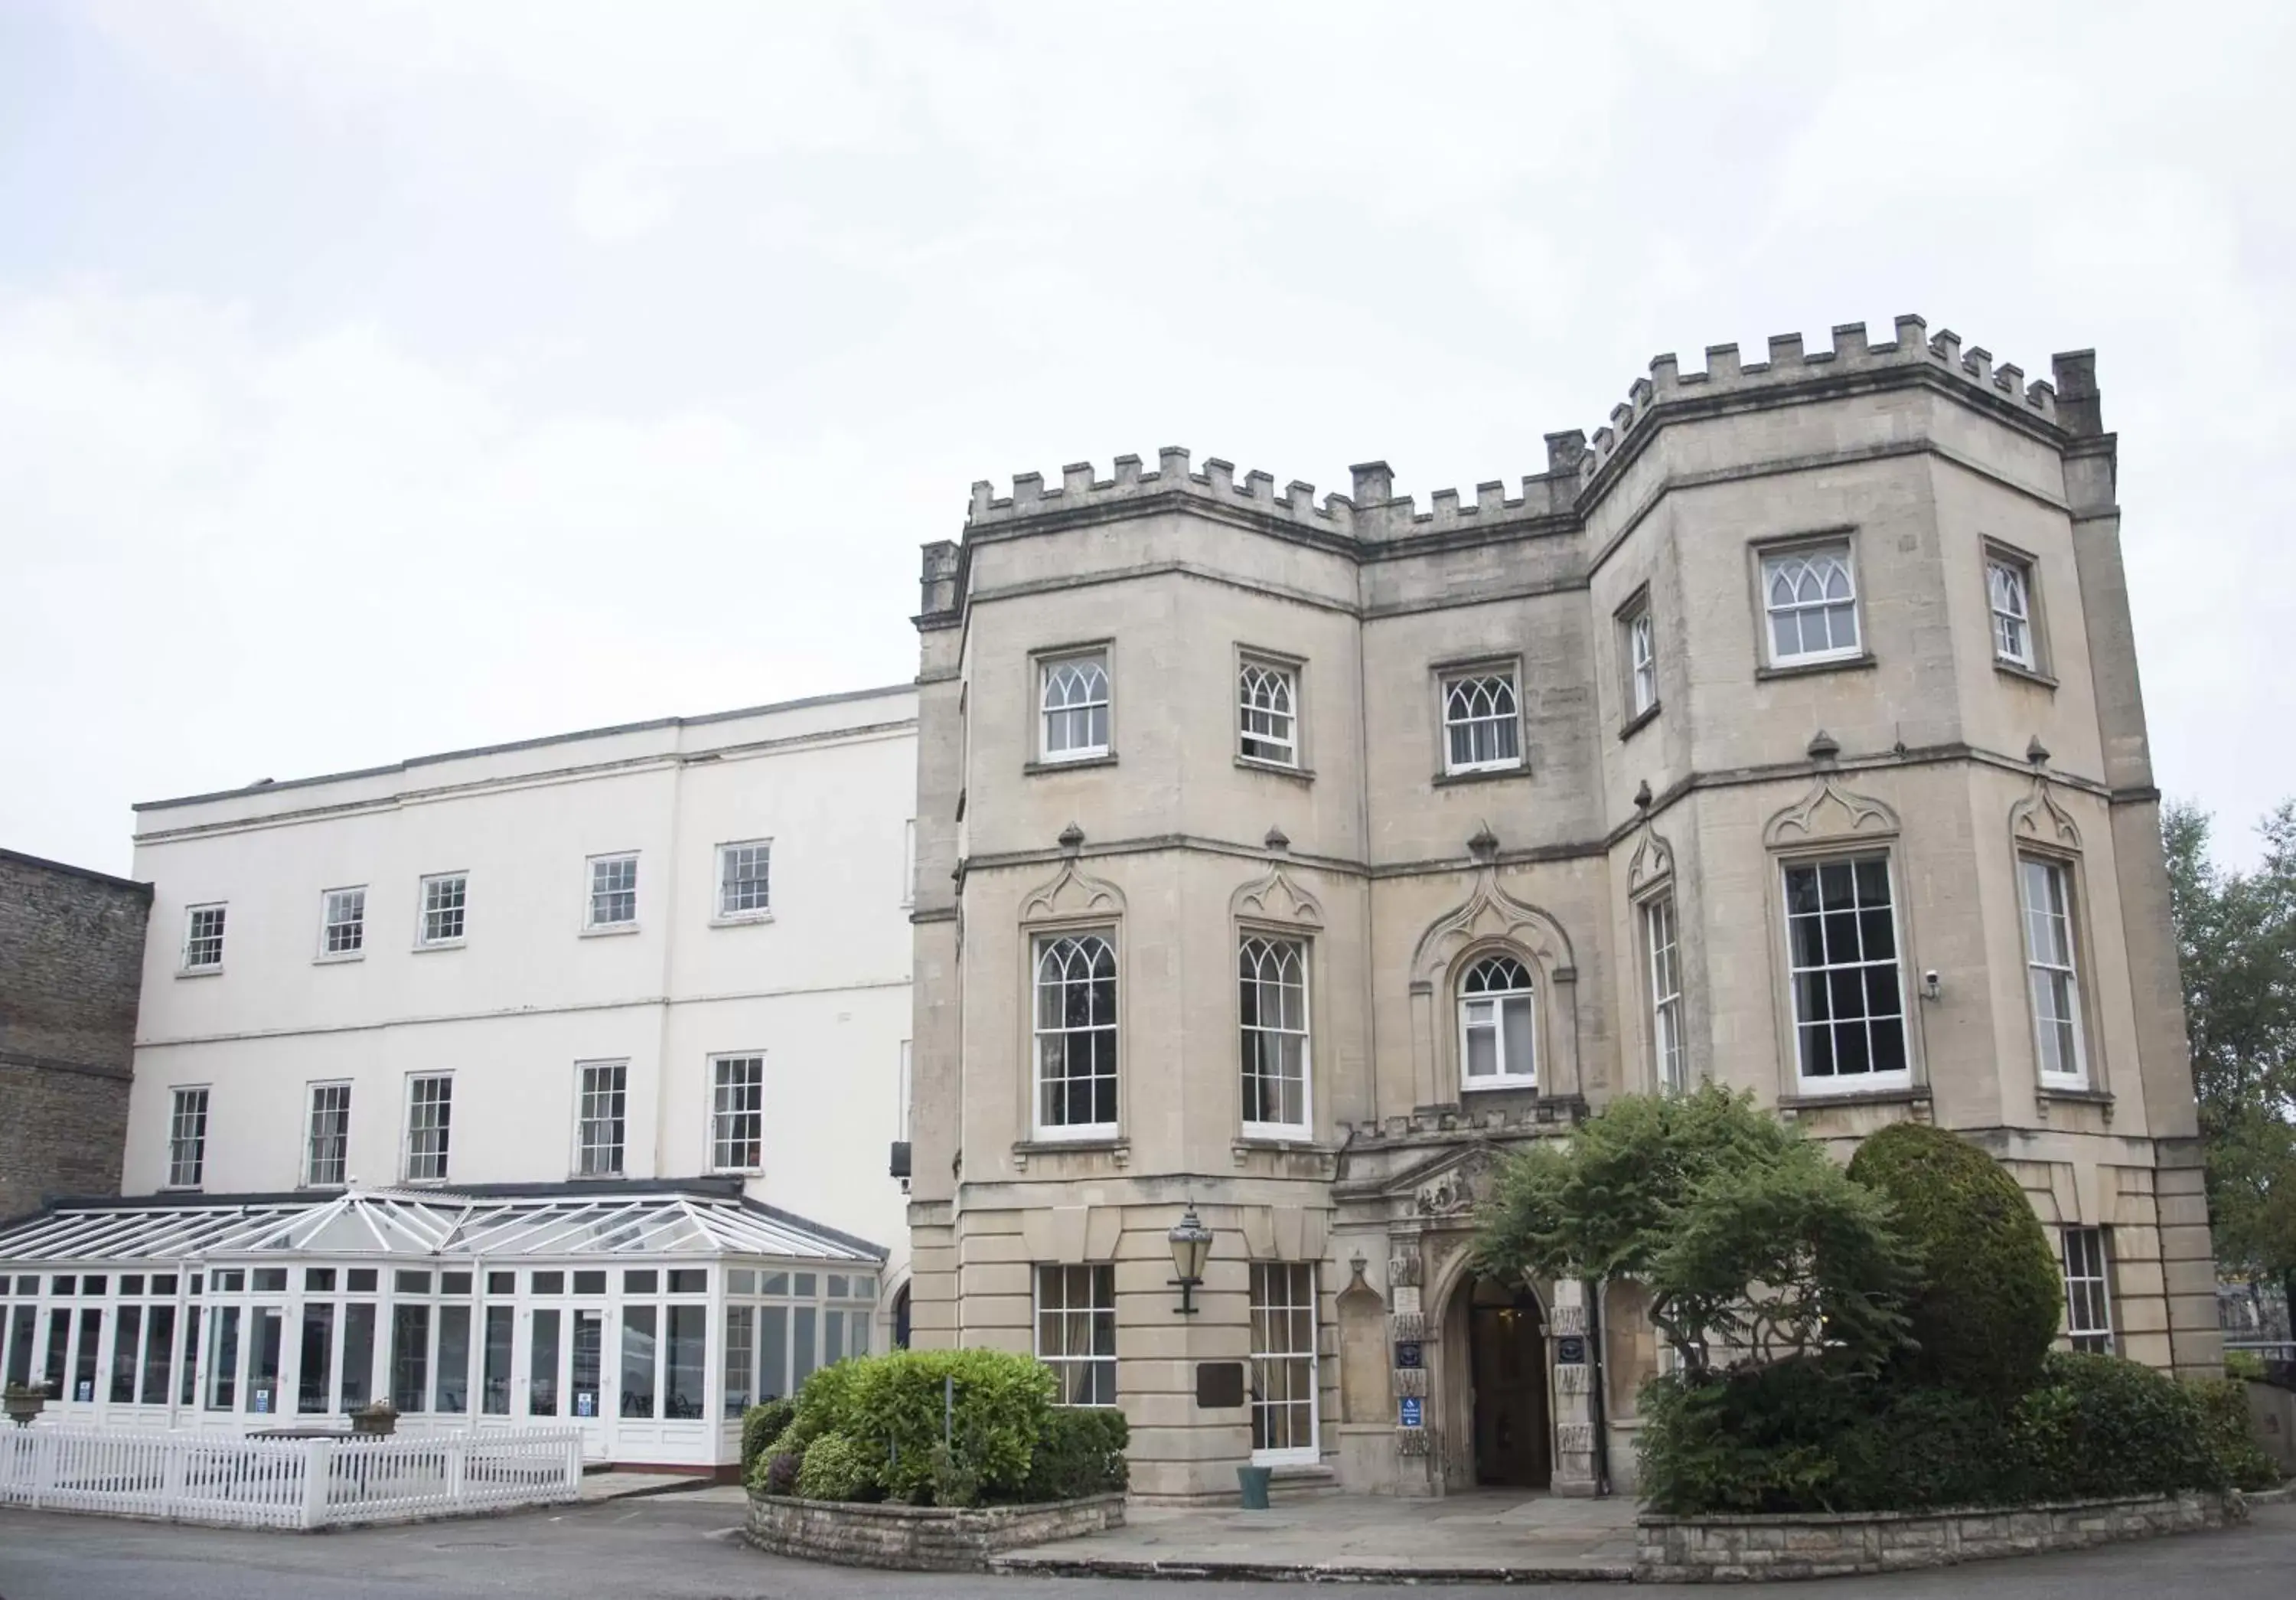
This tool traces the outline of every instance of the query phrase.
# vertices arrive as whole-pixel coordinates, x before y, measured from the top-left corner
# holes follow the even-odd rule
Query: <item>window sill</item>
[[[758,912],[730,915],[721,915],[710,917],[708,925],[713,928],[726,928],[772,923],[775,919],[771,912]]]
[[[190,979],[217,977],[223,975],[225,968],[219,964],[215,965],[194,968],[179,968],[174,975],[180,979]]]
[[[1023,763],[1023,775],[1035,775],[1074,770],[1112,767],[1117,764],[1117,755],[1112,751],[1104,754],[1065,759],[1032,760]]]
[[[1622,742],[1627,740],[1657,718],[1660,710],[1660,702],[1654,701],[1652,704],[1626,721],[1620,728],[1618,737]]]
[[[456,939],[419,942],[412,948],[412,952],[417,954],[461,949],[465,947],[466,939],[460,938]]]
[[[745,1179],[764,1177],[766,1172],[762,1166],[742,1167],[714,1167],[708,1168],[708,1175],[715,1177],[734,1177]]]
[[[1869,669],[1878,666],[1878,659],[1868,651],[1855,654],[1803,661],[1763,665],[1757,668],[1755,677],[1756,682],[1767,682],[1833,672]]]
[[[1238,754],[1234,757],[1234,766],[1240,769],[1303,782],[1312,782],[1316,775],[1314,770],[1301,766]]]
[[[313,965],[330,965],[353,964],[365,959],[365,952],[362,949],[356,951],[319,955],[313,958]]]
[[[1929,1104],[1932,1096],[1927,1086],[1896,1085],[1889,1087],[1838,1090],[1811,1089],[1805,1086],[1800,1093],[1780,1097],[1777,1109],[1785,1113],[1833,1107],[1899,1104]]]
[[[586,938],[611,937],[636,934],[641,931],[639,923],[632,923],[587,926],[580,930],[580,936]]]
[[[1016,1141],[1011,1148],[1016,1162],[1023,1170],[1029,1161],[1045,1157],[1072,1153],[1091,1153],[1112,1156],[1119,1166],[1128,1163],[1130,1145],[1128,1138],[1120,1135],[1095,1135],[1073,1138],[1031,1138]]]
[[[1993,664],[1996,671],[2001,676],[2030,683],[2054,691],[2058,687],[2058,680],[2053,676],[2032,667],[2024,666],[1996,656]]]
[[[1486,782],[1528,778],[1531,775],[1528,764],[1519,761],[1509,766],[1470,768],[1456,771],[1445,770],[1433,775],[1431,782],[1437,787]]]
[[[1311,1130],[1306,1128],[1289,1128],[1270,1125],[1246,1125],[1232,1142],[1235,1149],[1258,1149],[1307,1153],[1329,1153],[1327,1148],[1316,1142]]]
[[[1481,1081],[1462,1081],[1461,1089],[1463,1098],[1475,1095],[1509,1091],[1536,1094],[1538,1086],[1535,1076],[1497,1078]]]

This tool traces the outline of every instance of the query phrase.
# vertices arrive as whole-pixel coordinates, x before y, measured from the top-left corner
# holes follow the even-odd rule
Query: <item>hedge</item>
[[[1908,1121],[1892,1125],[1867,1137],[1849,1165],[1850,1177],[1880,1192],[1892,1203],[1895,1228],[1920,1257],[1923,1282],[1907,1298],[1905,1308],[1915,1348],[1906,1359],[1912,1381],[2011,1401],[2040,1383],[2043,1359],[2054,1340],[2063,1306],[2062,1285],[2054,1253],[2029,1201],[2007,1170],[1979,1146],[1946,1129]]]
[[[2006,1408],[1989,1397],[1898,1381],[1872,1381],[1820,1360],[1744,1368],[1695,1383],[1660,1377],[1644,1390],[1640,1490],[1656,1510],[1672,1514],[1913,1510],[2270,1486],[2278,1473],[2248,1436],[2244,1399],[2234,1383],[2183,1383],[2139,1364],[2111,1356],[2054,1351],[2044,1357],[2041,1383]]]
[[[749,1407],[742,1415],[740,1460],[742,1478],[747,1482],[754,1470],[758,1457],[786,1431],[796,1414],[796,1402],[784,1397]]]
[[[840,1499],[890,1498],[913,1504],[972,1505],[1065,1499],[1124,1489],[1128,1431],[1120,1411],[1055,1407],[1056,1383],[1048,1368],[1030,1357],[994,1350],[895,1351],[847,1360],[810,1375],[785,1416],[772,1407],[755,1407],[744,1420],[745,1481],[758,1492]]]

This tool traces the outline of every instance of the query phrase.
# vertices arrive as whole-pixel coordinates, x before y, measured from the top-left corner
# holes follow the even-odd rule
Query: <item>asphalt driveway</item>
[[[976,1600],[982,1596],[1126,1596],[1136,1600],[1229,1600],[1267,1586],[888,1573],[816,1566],[766,1556],[737,1542],[738,1506],[671,1496],[484,1519],[308,1535],[259,1534],[43,1514],[0,1513],[0,1600],[488,1600],[527,1596],[562,1600],[826,1600],[830,1597],[897,1596],[904,1600]],[[2287,1600],[2296,1584],[2296,1504],[2259,1507],[2247,1527],[2077,1553],[1871,1579],[1696,1591],[1742,1600],[2156,1600],[2186,1595],[2214,1600]],[[1568,1600],[1617,1600],[1634,1591],[1613,1585],[1554,1585],[1539,1592]],[[1348,1586],[1348,1600],[1400,1600],[1429,1590]]]

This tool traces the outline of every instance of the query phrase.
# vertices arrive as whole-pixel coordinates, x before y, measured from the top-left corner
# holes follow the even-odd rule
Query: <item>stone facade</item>
[[[1134,1491],[1155,1498],[1227,1496],[1246,1460],[1306,1467],[1360,1489],[1435,1495],[1496,1477],[1578,1493],[1630,1481],[1633,1394],[1658,1356],[1631,1286],[1478,1284],[1467,1263],[1472,1207],[1497,1156],[1563,1130],[1612,1094],[1712,1079],[1752,1092],[1846,1154],[1867,1131],[1910,1117],[1960,1129],[2010,1165],[2046,1224],[2099,1245],[2117,1348],[2154,1366],[2205,1373],[2220,1359],[2196,1128],[2106,434],[2086,351],[2037,382],[1908,316],[1888,344],[1841,327],[1828,354],[1779,338],[1760,364],[1714,348],[1702,376],[1662,357],[1601,431],[1550,435],[1545,472],[1416,506],[1378,462],[1330,496],[1180,451],[975,489],[963,539],[925,548],[921,636],[912,1231],[915,1341],[1021,1349],[1113,1333],[1113,1394],[1131,1420]],[[1193,1317],[1178,1317],[1167,1231],[1192,1202],[1216,1236]],[[1239,1361],[1253,1379],[1241,1407],[1204,1379]]]
[[[1095,1533],[1124,1525],[1124,1497],[1119,1493],[1052,1504],[965,1509],[825,1502],[752,1494],[745,1532],[750,1543],[770,1553],[847,1565],[938,1571],[985,1571],[991,1556],[1006,1550]]]
[[[1646,1516],[1638,1521],[1636,1582],[1769,1581],[1866,1574],[2054,1551],[2221,1527],[2247,1520],[2243,1496],[2196,1491],[2165,1497],[2133,1497],[1931,1514],[1886,1514],[1682,1519]]]
[[[28,1213],[52,1194],[102,1195],[119,1190],[145,931],[152,886],[0,849],[0,1219]]]

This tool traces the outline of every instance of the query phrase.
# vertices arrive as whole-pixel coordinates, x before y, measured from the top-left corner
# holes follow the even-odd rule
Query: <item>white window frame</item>
[[[1258,1465],[1313,1465],[1320,1460],[1319,1312],[1317,1275],[1315,1263],[1254,1262],[1250,1264],[1248,1300],[1249,1408],[1253,1440],[1251,1461]],[[1300,1444],[1290,1425],[1283,1430],[1294,1441],[1267,1447],[1256,1442],[1272,1434],[1267,1414],[1283,1408],[1288,1424],[1299,1415],[1301,1403],[1295,1391],[1303,1374],[1308,1439]],[[1285,1373],[1283,1399],[1269,1398],[1271,1369],[1280,1366]],[[1298,1316],[1303,1309],[1307,1315],[1305,1342],[1299,1337]],[[1299,1297],[1304,1282],[1304,1307]],[[1281,1318],[1281,1338],[1275,1325]]]
[[[1642,901],[1638,909],[1650,992],[1653,1082],[1660,1093],[1680,1093],[1687,1088],[1687,1063],[1684,1030],[1678,907],[1674,895],[1670,891],[1655,894]]]
[[[340,1188],[348,1186],[352,1082],[347,1079],[313,1082],[307,1086],[302,1186],[314,1188]],[[332,1177],[324,1176],[321,1163],[322,1115],[340,1120],[335,1130],[328,1136],[340,1147],[333,1163],[338,1169]],[[322,1104],[323,1099],[331,1102],[340,1100],[340,1104]]]
[[[1114,930],[1106,926],[1037,931],[1031,937],[1029,1000],[1031,1022],[1030,1125],[1037,1140],[1111,1139],[1119,1134],[1122,1109],[1121,1042],[1122,973]],[[1062,994],[1078,981],[1069,962],[1074,957],[1090,961],[1082,981],[1090,989],[1102,981],[1094,971],[1099,960],[1085,948],[1088,941],[1097,943],[1105,952],[1110,968],[1110,1017],[1072,1026],[1064,1020],[1046,1025],[1046,964],[1066,946],[1073,955],[1062,957],[1058,986]],[[1111,1081],[1117,1099],[1114,1117],[1081,1122],[1049,1121],[1046,1117],[1047,1049],[1057,1042],[1063,1069],[1061,1083]],[[1094,1041],[1088,1047],[1093,1071],[1080,1075],[1065,1071],[1072,1041],[1089,1036]],[[1099,1071],[1099,1039],[1105,1037],[1110,1070]],[[1096,1087],[1088,1092],[1095,1102],[1099,1098]]]
[[[1285,1139],[1307,1138],[1312,1127],[1313,1063],[1309,942],[1300,936],[1246,929],[1238,939],[1238,983],[1242,1124],[1245,1136]],[[1296,1054],[1298,1115],[1295,1119],[1253,1118],[1254,1084],[1274,1085],[1280,1108],[1292,1065],[1284,1058]],[[1267,1088],[1261,1087],[1259,1109],[1266,1111]],[[1270,1051],[1275,1054],[1275,1071],[1268,1071]],[[1268,1011],[1271,997],[1276,1008],[1272,1021]]]
[[[586,857],[583,931],[594,933],[619,933],[637,931],[640,913],[638,867],[639,852],[627,849]],[[629,898],[630,915],[626,918],[599,919],[598,913],[602,896],[619,896],[626,893]],[[626,865],[629,867],[629,884],[626,890],[617,886],[602,890],[598,885],[601,869]]]
[[[1113,750],[1111,652],[1103,645],[1037,656],[1037,737],[1038,760],[1050,764],[1103,759]],[[1086,741],[1054,749],[1055,718],[1065,737],[1073,718],[1082,715]],[[1099,742],[1090,742],[1095,711],[1098,712]],[[1057,706],[1052,698],[1056,682],[1062,684],[1064,697]],[[1098,673],[1097,693],[1090,679],[1094,668]]]
[[[1118,1405],[1116,1339],[1115,1268],[1111,1262],[1070,1265],[1037,1264],[1032,1275],[1034,1354],[1054,1373],[1059,1387],[1056,1406],[1103,1408]],[[1102,1333],[1106,1334],[1106,1351],[1100,1350]],[[1079,1333],[1086,1349],[1077,1354]]]
[[[2061,1227],[2061,1262],[2065,1291],[2066,1334],[2074,1350],[2117,1354],[2117,1336],[2113,1326],[2112,1286],[2112,1259],[2107,1229],[2100,1227],[2067,1226]]]
[[[901,1142],[910,1142],[912,1123],[911,1097],[913,1091],[913,1040],[903,1039],[899,1046],[897,1087],[897,1112],[895,1138]]]
[[[1764,659],[1773,667],[1786,667],[1857,660],[1866,653],[1859,579],[1853,541],[1845,537],[1763,547],[1759,552],[1758,581]],[[1827,612],[1847,605],[1850,642],[1786,652],[1778,649],[1777,620],[1785,614],[1795,616],[1796,644],[1805,643],[1800,618],[1810,612]],[[1831,562],[1846,587],[1846,594],[1832,594],[1830,580],[1819,568],[1822,562]],[[1775,600],[1774,585],[1790,574],[1792,599],[1783,606]],[[1817,583],[1820,592],[1813,598],[1805,593],[1804,579]],[[1831,614],[1824,622],[1829,642],[1835,632]]]
[[[772,842],[771,838],[724,841],[716,846],[713,900],[715,923],[723,924],[772,921],[773,915],[771,899]],[[728,882],[728,871],[738,852],[750,852],[764,869],[761,874],[733,883]],[[746,907],[731,905],[731,891],[738,887],[745,891],[753,888],[758,891],[758,903]]]
[[[1786,1016],[1792,1037],[1799,1093],[1814,1095],[1896,1091],[1912,1087],[1914,1036],[1906,978],[1906,957],[1893,849],[1783,859],[1777,863],[1785,941]],[[1802,974],[1885,969],[1895,973],[1902,1067],[1892,1071],[1812,1075],[1809,1071],[1800,1005]],[[1845,866],[1852,872],[1855,915],[1867,912],[1855,874],[1859,864],[1880,863],[1889,894],[1891,956],[1886,960],[1865,959],[1862,924],[1857,960],[1835,963],[1829,948],[1820,964],[1806,968],[1797,965],[1794,940],[1795,926],[1791,882],[1793,872],[1807,870],[1819,873],[1821,890],[1824,868]],[[1867,1060],[1872,1061],[1873,1023],[1890,1019],[1860,1013],[1867,1029]],[[1841,1021],[1830,1016],[1812,1022],[1831,1028]]]
[[[1627,660],[1628,718],[1630,722],[1656,709],[1659,702],[1655,660],[1654,620],[1647,597],[1626,614],[1623,629]]]
[[[628,1122],[628,1063],[626,1058],[576,1062],[574,1176],[580,1178],[610,1178],[626,1176]],[[611,1129],[611,1144],[603,1136]]]
[[[1240,655],[1237,667],[1238,754],[1247,761],[1296,770],[1301,766],[1300,732],[1300,675],[1296,664],[1247,652]]]
[[[455,871],[425,875],[419,880],[416,948],[426,949],[448,948],[463,947],[467,938],[469,903],[468,872]],[[451,913],[456,919],[456,932],[433,937],[434,918],[442,919]],[[451,906],[434,903],[444,898],[449,885],[454,885],[456,903]]]
[[[710,1172],[754,1176],[763,1171],[766,1052],[740,1050],[710,1056],[708,1148]],[[755,1131],[748,1141],[728,1134],[728,1128],[738,1129],[742,1118],[755,1118]],[[729,1101],[728,1096],[754,1097],[755,1104],[742,1104],[740,1099]],[[731,1069],[739,1069],[742,1077],[737,1081],[728,1076]],[[737,1159],[746,1153],[755,1158],[747,1161]]]
[[[2071,864],[2054,857],[2020,851],[2016,859],[2019,899],[2026,953],[2029,1005],[2032,1014],[2037,1070],[2045,1087],[2085,1088],[2089,1082],[2079,972],[2078,902]],[[2052,1069],[2051,1032],[2058,1030],[2059,1050],[2069,1034],[2071,1070]],[[2036,907],[2033,899],[2035,874],[2055,893],[2056,905]],[[2061,1004],[2064,1015],[2053,1014]],[[2045,993],[2051,1003],[2044,1010]]]
[[[364,959],[367,885],[355,885],[323,890],[320,938],[317,959],[325,963]],[[338,933],[343,936],[339,947]]]
[[[2027,560],[1988,546],[1984,554],[1989,621],[1995,661],[2029,671],[2038,671],[2038,655],[2031,563]]]
[[[202,1187],[212,1097],[212,1085],[200,1084],[170,1087],[166,1181],[162,1187],[169,1190],[195,1191]],[[196,1104],[189,1103],[191,1096],[196,1096]],[[184,1158],[188,1145],[189,1161]]]
[[[1447,775],[1517,770],[1524,765],[1521,688],[1519,664],[1510,661],[1446,669],[1438,674],[1443,771]],[[1473,754],[1480,729],[1490,729],[1494,754],[1479,758]],[[1461,759],[1453,741],[1455,730],[1465,730],[1469,749],[1467,759]],[[1505,743],[1513,749],[1501,754],[1496,748]],[[1507,703],[1503,710],[1497,704],[1502,693]]]
[[[899,903],[903,907],[912,907],[915,904],[917,885],[917,820],[914,818],[905,819],[902,866],[901,898]]]
[[[1538,977],[1530,963],[1512,951],[1485,950],[1460,972],[1456,998],[1458,1076],[1462,1094],[1502,1089],[1536,1089],[1539,1046]],[[1530,1043],[1529,1062],[1520,1067],[1510,1059],[1506,1043],[1506,1013],[1517,1004],[1524,1009]],[[1470,1076],[1471,1033],[1488,1029],[1493,1037],[1493,1056],[1498,1066],[1497,1073]],[[1503,989],[1468,989],[1467,983],[1484,969],[1502,962],[1513,964],[1522,982]],[[1474,1017],[1475,1006],[1492,1007],[1488,1022]]]
[[[207,902],[186,905],[178,972],[184,975],[218,973],[224,970],[227,929],[227,902]],[[212,940],[212,959],[195,961],[193,956]],[[202,918],[213,914],[213,930],[202,932]]]
[[[451,1175],[454,1110],[454,1076],[453,1072],[409,1072],[406,1081],[400,1169],[404,1181],[411,1185],[444,1184]],[[437,1172],[416,1172],[418,1136],[426,1134],[436,1134],[436,1151],[423,1153],[426,1163],[435,1155]],[[430,1128],[418,1128],[418,1112],[427,1105],[443,1108],[443,1114],[433,1119]],[[426,1085],[444,1084],[444,1093],[424,1096],[422,1091]]]

